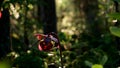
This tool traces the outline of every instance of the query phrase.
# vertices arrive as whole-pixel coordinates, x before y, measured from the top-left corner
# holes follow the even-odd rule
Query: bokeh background
[[[59,49],[54,49],[51,51],[47,52],[43,51],[39,51],[37,47],[39,43],[36,43],[37,39],[36,40],[35,34],[47,34],[51,32],[56,32],[59,37],[61,45],[64,68],[119,68],[120,64],[120,32],[120,28],[119,30],[120,24],[120,12],[119,14],[120,8],[120,0],[1,0],[0,3],[0,68],[60,68],[61,64],[60,58],[60,54]]]

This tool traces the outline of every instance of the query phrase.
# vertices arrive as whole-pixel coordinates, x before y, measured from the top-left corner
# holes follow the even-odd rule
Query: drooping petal
[[[41,46],[40,45],[39,43],[38,48],[41,52],[43,50]]]
[[[57,43],[58,43],[58,39],[54,37],[51,35],[50,36],[51,40],[52,40]]]

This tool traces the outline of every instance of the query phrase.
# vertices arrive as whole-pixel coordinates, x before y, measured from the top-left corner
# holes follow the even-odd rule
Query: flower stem
[[[60,46],[59,50],[60,48],[60,54],[61,64],[61,68],[63,68],[63,64],[62,53],[61,45],[59,43],[59,48]]]
[[[61,68],[63,68],[63,64],[62,51],[61,46],[59,38],[57,34],[53,32],[52,32],[49,34],[56,36],[57,40],[58,40],[58,44],[60,53],[61,64]]]

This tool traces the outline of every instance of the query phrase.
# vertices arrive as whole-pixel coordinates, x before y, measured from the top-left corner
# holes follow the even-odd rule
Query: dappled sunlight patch
[[[60,31],[69,35],[73,35],[74,33],[74,31],[67,29],[63,29]]]
[[[21,16],[20,15],[18,11],[20,8],[21,7],[17,4],[14,6],[11,2],[10,7],[10,13],[13,14],[16,19],[17,19]]]
[[[19,39],[19,36],[15,33],[13,33],[12,36],[13,37],[16,39]]]
[[[34,8],[32,4],[29,4],[28,7],[29,9],[33,9]]]
[[[82,18],[85,16],[84,12],[79,9],[79,6],[77,6],[78,2],[75,6],[75,2],[76,2],[78,1],[69,0],[71,1],[67,0],[63,0],[59,1],[56,1],[57,5],[56,3],[57,8],[56,6],[57,10],[58,22],[57,27],[58,25],[58,31],[64,32],[65,33],[69,35],[74,35],[75,34],[80,35],[78,34],[84,33],[82,32],[86,29],[85,18]]]
[[[20,56],[19,54],[13,51],[14,52],[9,52],[11,53],[7,54],[8,57],[12,56],[11,57],[15,59],[16,58]]]

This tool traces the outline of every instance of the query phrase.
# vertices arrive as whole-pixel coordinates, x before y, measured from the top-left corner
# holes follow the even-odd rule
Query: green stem
[[[63,64],[62,51],[61,46],[59,38],[57,34],[53,32],[49,33],[52,35],[55,35],[58,40],[58,42],[60,53],[61,64],[61,68],[63,68]]]
[[[60,49],[59,47],[60,51],[60,52],[61,64],[61,68],[63,68],[63,64],[62,53],[61,45],[59,44]]]

